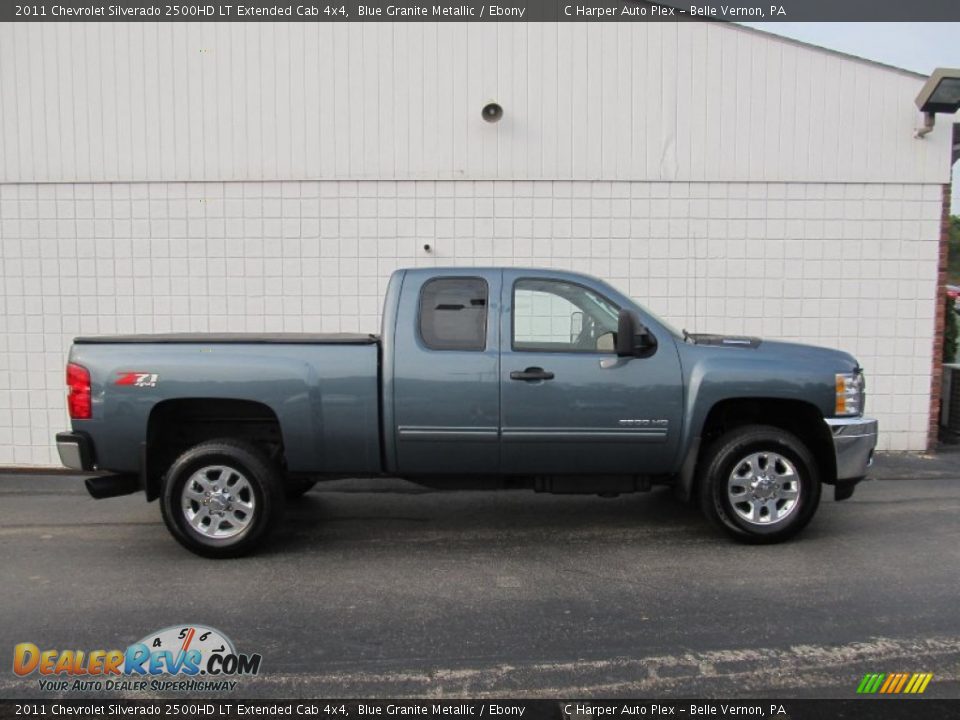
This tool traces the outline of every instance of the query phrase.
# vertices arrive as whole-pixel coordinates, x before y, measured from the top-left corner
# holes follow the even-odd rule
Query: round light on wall
[[[504,112],[502,106],[495,102],[490,102],[483,107],[481,113],[482,117],[486,122],[495,123],[501,120]]]

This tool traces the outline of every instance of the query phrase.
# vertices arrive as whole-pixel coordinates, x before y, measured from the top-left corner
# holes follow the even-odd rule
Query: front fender
[[[833,351],[774,343],[770,351],[762,352],[752,348],[679,345],[686,389],[681,447],[685,449],[680,464],[676,489],[681,498],[690,499],[697,462],[703,445],[704,428],[712,410],[726,401],[757,400],[774,405],[783,402],[783,418],[770,418],[770,423],[788,426],[796,420],[794,413],[798,402],[812,409],[821,418],[832,414],[835,401],[835,373],[849,371],[854,361],[846,354]],[[802,348],[803,352],[793,352],[792,348]]]

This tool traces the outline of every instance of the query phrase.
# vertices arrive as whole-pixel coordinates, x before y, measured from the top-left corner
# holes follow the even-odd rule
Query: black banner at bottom
[[[743,718],[761,718],[767,720],[797,720],[838,718],[844,720],[938,720],[960,716],[960,699],[923,699],[918,698],[826,700],[560,700],[275,700],[69,700],[0,700],[0,718],[110,718],[125,717],[238,719],[243,718],[315,718],[319,720],[430,718],[492,719],[522,718],[526,720],[609,718],[710,718],[714,720],[739,720]]]

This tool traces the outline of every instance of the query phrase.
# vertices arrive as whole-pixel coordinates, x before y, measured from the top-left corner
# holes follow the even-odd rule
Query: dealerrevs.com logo
[[[43,649],[30,642],[19,643],[14,647],[13,670],[16,675],[25,678],[37,674],[39,690],[57,692],[148,691],[233,691],[239,685],[235,677],[256,675],[260,672],[261,654],[239,654],[230,639],[217,629],[195,624],[169,627],[151,634],[122,650]]]

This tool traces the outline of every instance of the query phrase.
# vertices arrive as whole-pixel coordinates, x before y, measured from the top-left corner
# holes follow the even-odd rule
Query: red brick
[[[933,343],[932,371],[927,449],[931,452],[936,450],[938,442],[938,433],[939,413],[942,389],[942,370],[943,336],[946,320],[945,311],[949,218],[949,212],[951,193],[951,183],[946,183],[942,190],[942,215],[940,231],[938,261],[937,291],[935,295],[935,329]]]

